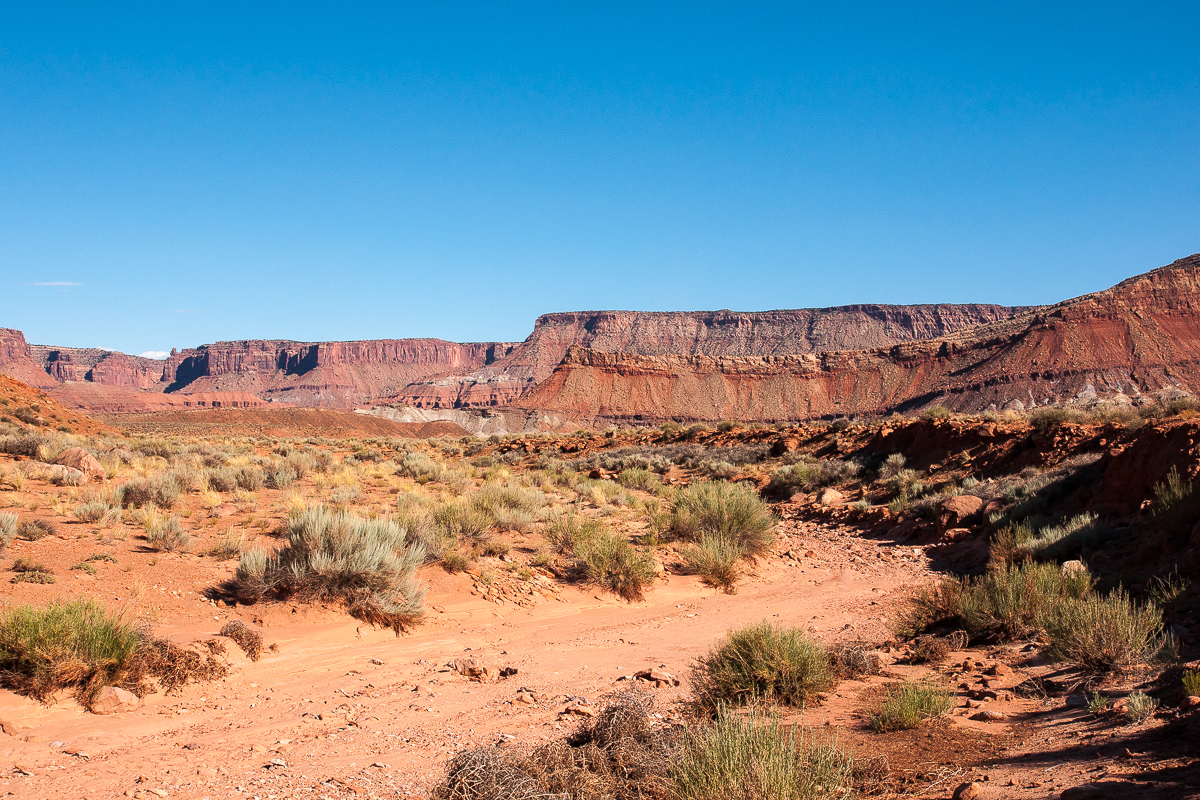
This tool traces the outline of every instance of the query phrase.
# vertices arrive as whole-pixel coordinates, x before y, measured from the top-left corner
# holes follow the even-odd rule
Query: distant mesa
[[[104,413],[231,407],[290,406],[364,410],[408,422],[448,421],[476,430],[734,419],[768,421],[887,413],[938,403],[966,411],[1063,403],[1138,402],[1161,393],[1194,393],[1200,385],[1200,256],[1190,256],[1106,290],[1047,307],[1009,307],[994,305],[866,305],[757,312],[568,312],[540,316],[525,342],[456,343],[435,339],[400,339],[310,343],[278,340],[220,342],[172,352],[163,361],[104,350],[27,344],[20,331],[0,328],[0,372],[42,389],[68,407]]]

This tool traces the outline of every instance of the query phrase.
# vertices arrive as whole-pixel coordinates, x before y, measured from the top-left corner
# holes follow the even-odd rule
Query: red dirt
[[[9,421],[20,419],[16,415],[19,410],[23,410],[42,423],[31,426],[35,429],[42,427],[53,429],[67,428],[70,432],[86,435],[115,432],[112,427],[89,417],[78,411],[62,406],[44,392],[29,386],[5,375],[0,375],[0,399],[8,402],[0,406],[0,418],[7,417]]]

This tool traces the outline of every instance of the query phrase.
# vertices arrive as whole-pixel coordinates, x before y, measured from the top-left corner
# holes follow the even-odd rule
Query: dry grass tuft
[[[221,628],[219,635],[233,640],[246,654],[253,661],[258,661],[261,657],[263,646],[263,637],[238,620],[228,622]]]

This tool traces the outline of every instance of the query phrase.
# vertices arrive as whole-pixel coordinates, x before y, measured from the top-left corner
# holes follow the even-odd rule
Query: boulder
[[[838,490],[831,488],[825,488],[818,496],[817,503],[821,506],[826,507],[836,505],[844,504],[844,495]]]
[[[15,736],[26,729],[27,726],[22,725],[12,720],[0,718],[0,731],[10,736]]]
[[[108,714],[128,712],[136,710],[140,705],[140,700],[136,695],[124,689],[108,685],[98,692],[95,699],[91,705],[91,712],[98,714]]]
[[[490,678],[490,672],[487,667],[483,666],[476,658],[471,657],[469,658],[457,659],[450,664],[453,670],[473,681],[481,682]]]
[[[104,467],[91,455],[81,447],[71,447],[61,452],[53,462],[60,465],[82,472],[88,479],[104,480],[107,476]]]
[[[1086,573],[1088,570],[1085,564],[1079,560],[1070,560],[1063,563],[1060,568],[1060,571],[1063,576],[1070,576],[1076,573]]]
[[[633,675],[635,679],[654,683],[655,688],[663,688],[680,685],[680,680],[669,673],[660,670],[655,668],[650,668],[638,672]]]
[[[984,785],[979,782],[962,783],[955,791],[951,800],[981,800],[984,796]]]
[[[965,523],[977,517],[983,509],[983,500],[973,495],[964,494],[949,498],[941,503],[938,513],[938,522],[940,530],[944,531],[954,528],[965,527]]]

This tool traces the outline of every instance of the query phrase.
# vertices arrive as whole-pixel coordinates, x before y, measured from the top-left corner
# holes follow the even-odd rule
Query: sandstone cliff
[[[1028,309],[981,304],[963,305],[942,304],[909,306],[859,305],[820,309],[783,310],[762,312],[652,312],[602,311],[547,314],[537,318],[533,333],[506,357],[470,374],[445,377],[409,387],[396,400],[418,408],[482,408],[506,405],[550,375],[572,347],[583,347],[600,352],[655,356],[681,356],[744,357],[785,356],[834,350],[865,349],[936,337],[964,328],[1011,317]]]
[[[1200,255],[1194,255],[1100,292],[937,338],[876,349],[767,357],[650,356],[573,347],[551,376],[513,404],[513,409],[568,416],[582,423],[635,420],[803,419],[820,416],[883,414],[938,402],[963,411],[993,407],[1025,408],[1049,403],[1139,400],[1151,393],[1200,392]]]

